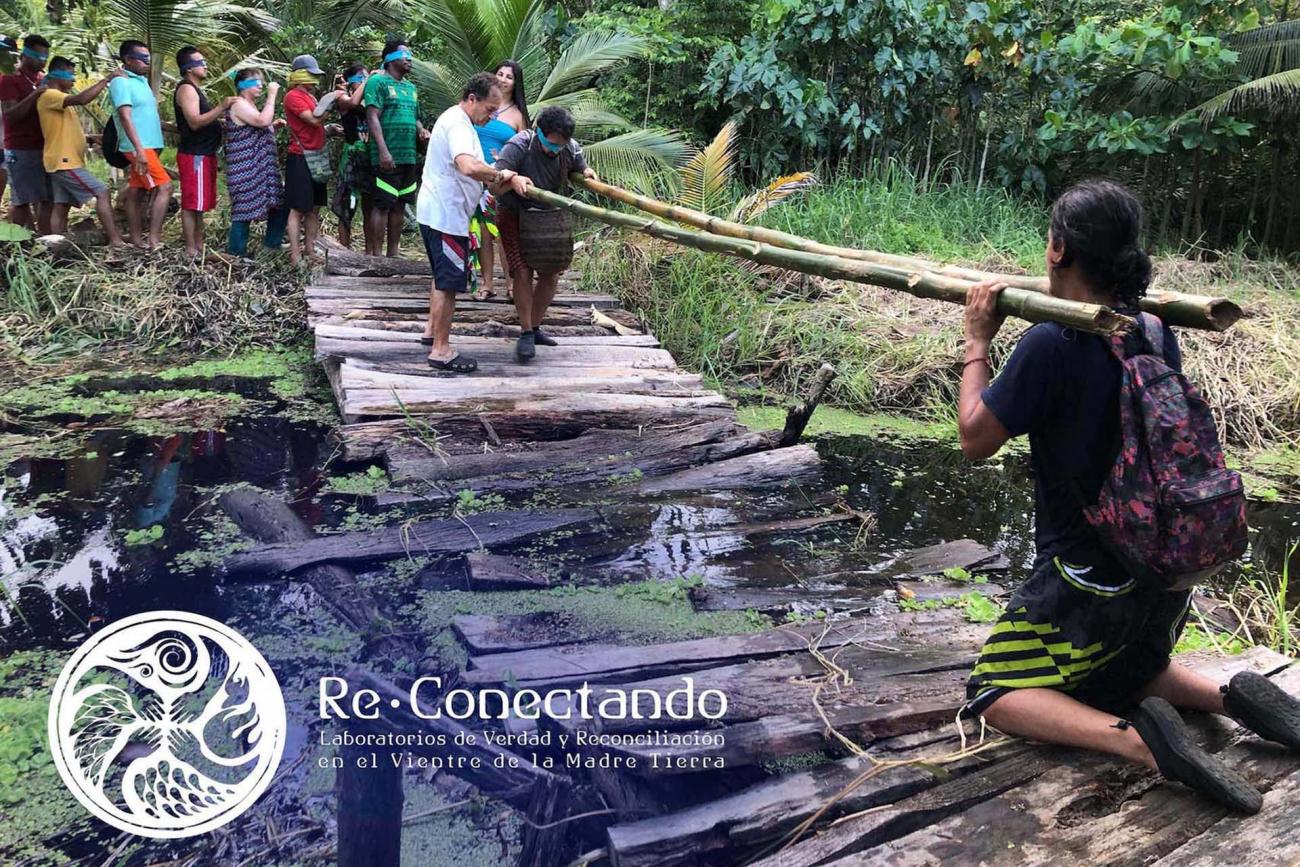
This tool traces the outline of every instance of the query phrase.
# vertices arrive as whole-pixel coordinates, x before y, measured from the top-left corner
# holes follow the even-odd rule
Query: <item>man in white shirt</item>
[[[452,349],[449,340],[456,293],[468,291],[471,272],[469,264],[469,222],[482,195],[483,183],[509,183],[514,191],[523,196],[531,182],[511,170],[497,170],[482,160],[483,150],[474,126],[485,124],[499,107],[502,97],[496,77],[488,72],[474,75],[462,91],[461,102],[441,113],[430,135],[417,202],[417,218],[433,273],[429,319],[421,342],[431,346],[428,363],[433,369],[466,374],[477,369],[477,361]]]

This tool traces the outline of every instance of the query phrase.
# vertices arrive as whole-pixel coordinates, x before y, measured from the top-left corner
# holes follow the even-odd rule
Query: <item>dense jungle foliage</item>
[[[1140,189],[1150,208],[1152,241],[1173,246],[1293,250],[1300,241],[1299,201],[1282,193],[1300,178],[1293,133],[1300,96],[1300,22],[1290,20],[1292,0],[1167,0],[1132,4],[1106,0],[1052,0],[1043,4],[997,0],[737,0],[566,0],[434,0],[227,0],[197,4],[170,0],[20,0],[0,10],[4,32],[42,31],[64,49],[103,67],[121,37],[143,37],[163,58],[193,41],[231,68],[252,63],[277,68],[298,52],[312,52],[332,70],[353,59],[371,59],[398,22],[422,59],[416,74],[430,115],[444,105],[463,74],[513,54],[525,65],[530,101],[563,103],[578,110],[583,141],[599,141],[593,160],[624,182],[648,187],[731,120],[739,122],[739,161],[752,181],[803,169],[861,174],[881,163],[901,159],[925,182],[963,180],[1043,200],[1077,178],[1104,172]],[[154,70],[160,85],[174,70],[165,63]]]

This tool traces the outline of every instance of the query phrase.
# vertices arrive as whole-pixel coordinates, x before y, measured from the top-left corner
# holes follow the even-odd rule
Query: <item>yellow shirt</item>
[[[50,86],[38,99],[37,108],[40,124],[44,137],[43,164],[47,172],[80,168],[84,167],[84,156],[86,149],[86,138],[74,106],[64,106],[65,101],[70,95]]]

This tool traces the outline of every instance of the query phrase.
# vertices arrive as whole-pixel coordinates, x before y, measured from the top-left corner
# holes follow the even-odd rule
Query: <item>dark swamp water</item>
[[[5,466],[0,481],[0,648],[68,645],[101,623],[149,609],[176,608],[223,619],[272,616],[267,600],[292,593],[292,582],[223,584],[219,561],[243,539],[233,525],[222,523],[215,499],[231,485],[252,484],[290,502],[295,512],[320,533],[361,528],[391,521],[401,509],[380,510],[366,496],[332,493],[326,483],[333,452],[326,428],[267,415],[233,420],[218,430],[145,437],[111,430],[93,434],[77,457],[20,459]],[[826,465],[819,482],[772,492],[730,492],[627,505],[615,518],[616,534],[596,553],[603,573],[641,579],[699,576],[707,587],[815,587],[818,576],[879,562],[907,549],[967,537],[1007,555],[1013,580],[1023,577],[1032,557],[1032,484],[1025,455],[1013,454],[973,466],[951,447],[853,436],[820,438],[816,443]],[[1252,564],[1279,573],[1289,544],[1300,536],[1300,505],[1251,504]],[[846,506],[874,517],[864,533],[856,521],[791,532],[751,536],[727,533],[727,528],[786,518],[827,514]],[[431,517],[428,509],[407,512]]]
[[[378,508],[369,497],[332,493],[327,478],[365,468],[331,466],[335,453],[325,426],[291,422],[274,414],[231,419],[218,430],[148,436],[106,430],[89,436],[77,457],[20,459],[4,466],[0,489],[0,658],[15,649],[42,648],[65,654],[99,625],[142,611],[180,608],[230,623],[265,654],[284,688],[292,726],[284,763],[312,752],[316,682],[321,672],[347,664],[360,646],[296,582],[225,583],[219,562],[244,539],[216,507],[216,498],[231,485],[255,485],[283,499],[318,532],[365,529],[408,515],[433,516],[415,506]],[[906,549],[967,537],[1007,555],[1013,582],[1024,575],[1033,553],[1031,483],[1024,454],[972,466],[952,447],[859,437],[827,437],[816,442],[827,464],[819,482],[770,492],[744,492],[633,502],[613,510],[611,538],[581,553],[607,581],[700,577],[707,588],[801,588],[813,601],[833,573],[869,567]],[[1279,573],[1290,540],[1300,537],[1300,507],[1263,503],[1252,507],[1252,568]],[[326,815],[332,796],[328,779],[311,784],[305,763],[290,785],[274,786],[268,798],[285,814]],[[856,519],[789,533],[744,534],[727,529],[796,517],[824,516],[847,507],[873,516],[865,531]],[[410,601],[420,579],[383,568],[372,574],[390,576],[372,585],[392,594],[397,605]],[[112,838],[99,830],[63,848],[68,854],[103,853]],[[482,846],[481,836],[464,844]]]

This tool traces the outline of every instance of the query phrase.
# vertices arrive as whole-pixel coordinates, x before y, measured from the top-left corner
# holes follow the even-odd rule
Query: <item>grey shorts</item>
[[[107,190],[106,185],[100,181],[84,168],[60,170],[49,174],[54,202],[81,205],[93,200],[102,192]]]
[[[6,160],[9,173],[10,205],[20,206],[53,200],[49,178],[44,169],[42,150],[6,150]]]

